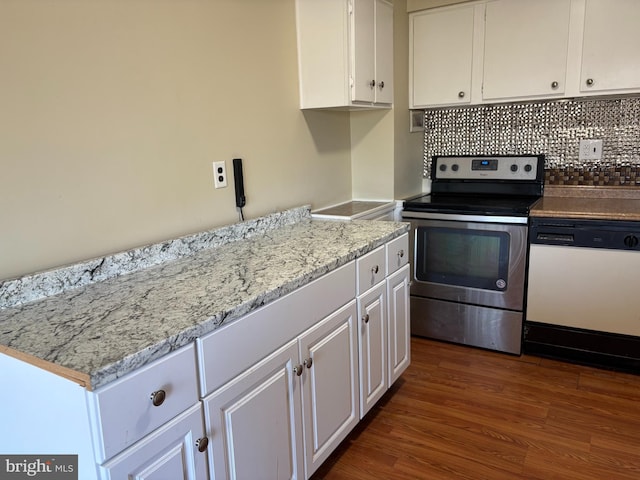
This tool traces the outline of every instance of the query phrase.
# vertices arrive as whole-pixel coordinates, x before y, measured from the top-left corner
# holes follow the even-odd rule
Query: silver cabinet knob
[[[551,84],[551,88],[553,89],[557,89],[559,85],[560,84],[556,81],[553,81]]]
[[[207,437],[203,437],[197,440],[196,439],[195,445],[199,452],[203,453],[207,450],[208,444],[209,442]]]
[[[162,405],[166,398],[166,392],[163,390],[159,390],[154,392],[153,392],[150,397],[154,406],[158,406]]]
[[[369,315],[370,314],[365,314],[362,318],[362,319],[366,325],[368,323],[370,318]]]
[[[376,83],[375,79],[373,79],[369,84],[370,87],[373,88],[375,87]]]
[[[399,258],[403,258],[404,256],[404,250],[399,250],[397,254]]]
[[[379,84],[380,89],[383,89],[385,85],[384,82],[385,81],[381,81]]]
[[[379,271],[379,266],[377,265],[375,265],[371,270],[373,274],[377,274]]]
[[[460,98],[464,98],[465,97],[465,93],[464,91],[460,91],[458,94],[459,99]]]
[[[591,86],[594,84],[594,80],[592,78],[588,78],[586,81],[586,85],[590,87]]]
[[[302,365],[296,365],[298,366],[294,366],[293,371],[297,376],[301,376],[303,372],[303,368]]]
[[[309,359],[305,359],[303,363],[306,367],[306,368],[310,369],[312,367],[313,363],[313,362],[312,358],[307,358]]]

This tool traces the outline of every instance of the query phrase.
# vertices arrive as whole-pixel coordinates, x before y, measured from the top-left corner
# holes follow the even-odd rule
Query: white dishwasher
[[[640,373],[640,222],[588,220],[532,217],[530,223],[530,244],[524,348],[525,352]]]

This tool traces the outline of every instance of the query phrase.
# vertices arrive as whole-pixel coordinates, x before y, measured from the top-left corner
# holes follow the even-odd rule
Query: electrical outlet
[[[225,162],[221,161],[219,162],[213,162],[214,181],[214,185],[216,189],[223,188],[227,186],[227,178]]]
[[[579,160],[600,160],[602,157],[602,140],[586,140],[582,139],[584,140],[580,140],[579,151]]]

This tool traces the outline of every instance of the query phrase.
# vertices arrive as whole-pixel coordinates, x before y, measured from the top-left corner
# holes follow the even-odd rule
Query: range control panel
[[[432,174],[432,178],[445,179],[476,180],[480,179],[493,180],[536,180],[537,174],[537,156],[502,156],[498,157],[444,156],[434,158]]]

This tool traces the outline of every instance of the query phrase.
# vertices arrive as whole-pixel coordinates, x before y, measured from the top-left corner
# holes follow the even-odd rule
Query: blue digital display
[[[472,159],[472,170],[491,170],[496,171],[498,168],[498,159]]]

